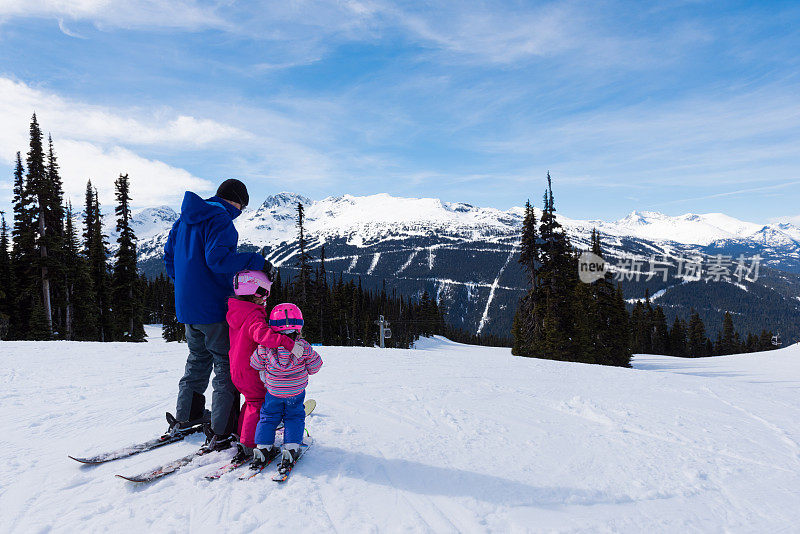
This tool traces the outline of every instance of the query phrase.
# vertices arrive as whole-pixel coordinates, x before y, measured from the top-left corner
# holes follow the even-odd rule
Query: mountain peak
[[[260,207],[270,209],[278,207],[290,205],[295,206],[301,202],[304,206],[313,203],[310,199],[297,193],[284,191],[267,197],[261,205]]]

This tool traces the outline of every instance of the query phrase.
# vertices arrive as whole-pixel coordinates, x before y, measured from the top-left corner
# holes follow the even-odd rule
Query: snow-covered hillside
[[[263,478],[244,483],[229,477],[212,483],[202,479],[226,454],[213,455],[149,486],[135,486],[113,477],[115,473],[134,473],[195,449],[201,438],[97,467],[81,467],[65,455],[99,452],[164,431],[163,411],[173,408],[176,385],[185,361],[186,345],[163,343],[157,338],[146,344],[106,344],[63,342],[1,342],[0,399],[4,424],[0,461],[0,532],[130,532],[374,531],[449,532],[792,532],[800,520],[797,493],[800,482],[800,346],[766,353],[702,359],[638,356],[632,370],[511,357],[508,350],[458,345],[442,339],[422,340],[416,350],[321,347],[326,366],[312,379],[308,394],[320,403],[307,423],[316,441],[285,487]]]
[[[295,211],[298,201],[306,207],[307,232],[316,240],[344,238],[349,245],[362,246],[381,240],[426,235],[432,232],[444,238],[453,237],[471,240],[490,240],[519,234],[523,213],[523,208],[513,208],[507,211],[491,208],[482,208],[463,203],[450,203],[432,198],[404,198],[381,194],[362,196],[345,195],[316,201],[294,193],[284,192],[267,198],[262,204],[247,211],[236,222],[243,243],[272,247],[296,239]],[[788,223],[766,225],[742,221],[721,213],[668,216],[660,213],[635,211],[618,221],[580,220],[557,215],[559,220],[573,237],[580,241],[585,240],[593,228],[599,229],[604,236],[633,238],[642,240],[704,246],[723,241],[734,240],[766,245],[800,247],[800,228]],[[140,211],[134,215],[138,234],[146,251],[143,256],[159,253],[157,248],[149,246],[148,241],[169,230],[177,215],[171,208],[161,206]]]
[[[505,211],[425,198],[401,198],[383,194],[359,197],[347,195],[315,201],[293,193],[280,193],[254,205],[235,221],[240,234],[240,244],[263,251],[272,262],[285,268],[290,277],[298,254],[295,223],[297,202],[305,206],[307,236],[312,257],[317,262],[325,244],[328,273],[361,280],[368,289],[382,287],[416,299],[426,291],[437,298],[447,311],[448,323],[470,332],[508,336],[515,308],[529,281],[516,260],[523,214],[520,207]],[[789,224],[761,225],[744,222],[722,214],[670,216],[651,212],[635,212],[615,222],[577,220],[558,216],[577,248],[588,248],[591,230],[599,228],[604,251],[612,266],[634,257],[645,263],[655,254],[670,255],[761,255],[763,265],[791,273],[761,270],[760,287],[740,289],[725,283],[683,291],[677,281],[623,284],[628,298],[644,298],[646,285],[651,294],[663,291],[661,300],[671,323],[677,315],[685,319],[694,308],[713,334],[721,326],[722,310],[732,311],[741,333],[765,329],[784,333],[789,340],[800,338],[795,326],[800,315],[800,273],[800,230]],[[134,214],[141,268],[150,277],[163,271],[162,253],[169,230],[178,215],[169,207],[159,207]]]

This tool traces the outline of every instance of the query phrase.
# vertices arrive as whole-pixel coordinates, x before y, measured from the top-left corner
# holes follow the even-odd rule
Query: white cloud
[[[101,107],[63,98],[55,94],[0,76],[0,115],[11,128],[0,132],[0,148],[7,146],[7,136],[13,136],[18,141],[27,131],[31,111],[35,110],[42,117],[46,117],[46,129],[64,136],[101,142],[120,142],[133,145],[165,145],[181,147],[196,147],[226,141],[239,141],[252,135],[237,128],[211,120],[163,112],[145,113],[137,109],[114,111]],[[8,158],[6,154],[0,154],[0,157]]]
[[[52,132],[57,156],[60,162],[65,191],[74,202],[81,202],[86,180],[91,178],[101,193],[101,200],[107,204],[113,201],[113,181],[121,173],[127,173],[131,176],[133,201],[137,205],[176,202],[185,189],[210,190],[211,183],[194,176],[184,170],[157,160],[145,158],[120,144],[197,149],[212,143],[235,140],[248,135],[235,128],[205,119],[179,115],[170,117],[151,114],[145,121],[124,116],[118,112],[69,100],[6,78],[0,78],[0,117],[4,126],[0,131],[0,160],[13,164],[17,150],[24,155],[27,150],[30,113],[35,110],[44,132]]]
[[[105,206],[104,213],[111,213],[111,206],[114,202],[114,181],[120,173],[129,175],[131,182],[131,191],[134,205],[147,206],[176,203],[187,189],[199,192],[212,190],[213,183],[194,176],[185,170],[168,165],[163,162],[144,158],[124,148],[116,146],[109,149],[104,149],[88,142],[67,140],[57,144],[59,161],[66,197],[82,200],[87,179],[91,179],[93,184],[98,190],[102,202]]]

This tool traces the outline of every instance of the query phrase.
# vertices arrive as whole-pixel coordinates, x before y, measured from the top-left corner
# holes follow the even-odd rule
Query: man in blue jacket
[[[232,222],[248,204],[249,196],[245,186],[240,180],[228,179],[220,185],[215,196],[205,200],[194,193],[187,191],[183,200],[180,217],[172,227],[164,251],[164,258],[167,274],[174,280],[177,320],[184,324],[189,352],[184,375],[180,380],[176,412],[177,422],[170,428],[170,432],[203,420],[205,412],[205,393],[213,366],[214,373],[211,418],[210,425],[212,434],[204,447],[214,451],[231,447],[239,407],[238,394],[230,377],[228,353],[229,349],[228,326],[226,322],[226,300],[233,292],[232,282],[234,274],[245,269],[262,270],[272,279],[273,269],[269,262],[257,253],[237,253],[238,234]]]

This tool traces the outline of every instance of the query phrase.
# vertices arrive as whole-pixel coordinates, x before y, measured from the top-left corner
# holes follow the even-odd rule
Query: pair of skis
[[[179,431],[174,434],[166,434],[158,438],[109,452],[90,457],[80,457],[68,456],[74,460],[86,464],[94,465],[128,457],[173,443],[181,441],[189,435],[202,431],[202,423]],[[190,454],[159,466],[149,471],[136,475],[115,475],[118,477],[133,482],[142,483],[151,482],[180,470],[180,468],[189,464],[198,457],[211,452],[201,449]],[[310,415],[316,407],[316,403],[312,398],[304,402],[306,415]],[[235,465],[229,464],[220,469],[229,468],[218,475],[217,479],[227,472],[236,469],[244,464]],[[172,417],[168,414],[168,421]]]
[[[241,480],[249,480],[257,476],[277,458],[281,457],[280,453],[275,457],[270,459],[263,465],[259,467],[252,466],[252,458],[239,462],[232,462],[220,467],[216,471],[205,477],[205,479],[210,481],[217,480],[224,475],[249,464],[249,468],[237,479]],[[290,473],[294,466],[294,463],[288,470],[284,469],[283,471],[279,468],[278,473],[271,478],[276,482],[283,482],[287,480]],[[299,461],[306,451],[313,443],[313,439],[306,431],[307,437],[301,445],[300,453],[295,462]]]
[[[115,460],[126,458],[140,453],[149,451],[170,444],[182,441],[188,436],[203,431],[203,424],[201,423],[194,426],[179,430],[173,434],[165,434],[157,438],[141,443],[136,444],[112,451],[88,457],[78,457],[69,455],[68,457],[80,463],[94,465],[100,464]],[[172,414],[167,414],[168,421]]]

